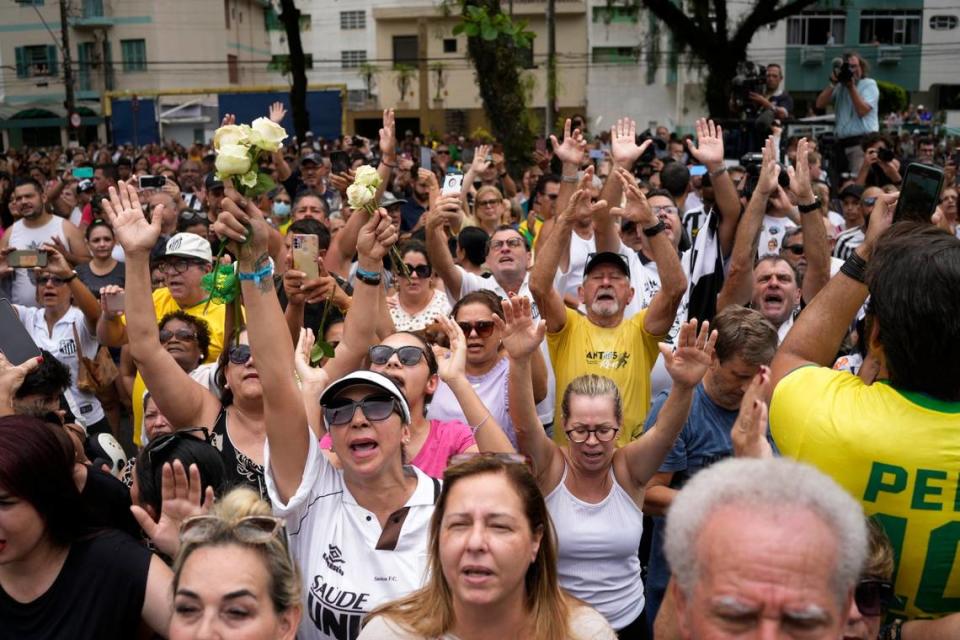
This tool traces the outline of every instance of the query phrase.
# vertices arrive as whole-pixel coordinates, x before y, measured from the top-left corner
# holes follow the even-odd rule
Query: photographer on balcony
[[[883,187],[890,184],[899,185],[901,181],[900,163],[891,147],[891,142],[881,133],[871,133],[863,136],[860,146],[864,153],[864,160],[856,178],[856,184],[866,187]]]
[[[864,135],[879,131],[878,105],[879,91],[876,81],[866,77],[869,69],[865,60],[856,52],[846,52],[841,60],[836,60],[830,78],[830,84],[821,91],[816,100],[816,108],[825,109],[830,103],[834,105],[836,146],[835,154],[839,169],[838,174],[844,172],[844,164],[847,172],[858,174],[863,164],[865,155],[861,143]]]

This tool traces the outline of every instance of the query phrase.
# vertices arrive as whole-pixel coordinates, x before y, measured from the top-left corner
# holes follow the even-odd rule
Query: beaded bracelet
[[[240,281],[252,281],[259,286],[261,282],[273,274],[273,264],[267,264],[266,266],[257,271],[246,273],[237,271],[237,276]]]

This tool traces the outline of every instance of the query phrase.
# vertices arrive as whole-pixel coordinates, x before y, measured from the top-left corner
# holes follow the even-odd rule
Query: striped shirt
[[[846,260],[852,253],[852,252],[864,242],[865,236],[862,226],[858,226],[846,230],[840,233],[837,238],[833,255],[839,259]]]

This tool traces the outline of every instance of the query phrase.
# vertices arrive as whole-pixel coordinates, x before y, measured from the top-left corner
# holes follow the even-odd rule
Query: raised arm
[[[273,474],[281,497],[287,501],[299,486],[306,463],[310,434],[300,392],[293,374],[293,344],[285,333],[278,330],[285,322],[271,277],[257,279],[245,277],[261,271],[270,264],[267,245],[269,227],[262,213],[253,202],[231,192],[224,198],[214,230],[219,236],[230,240],[233,253],[238,257],[238,270],[246,313],[247,327],[252,358],[263,388],[263,406]]]
[[[395,113],[393,108],[383,110],[383,125],[379,132],[379,145],[381,156],[378,172],[381,181],[376,193],[376,201],[379,202],[390,181],[392,173],[397,167],[395,127]]]
[[[621,465],[620,469],[626,470],[633,485],[637,488],[643,487],[658,470],[672,447],[689,414],[694,391],[709,367],[717,338],[717,331],[710,332],[709,322],[703,321],[698,334],[696,318],[681,325],[676,342],[677,346],[675,352],[669,345],[661,344],[660,349],[665,361],[665,365],[673,383],[670,392],[657,417],[656,423],[643,436],[617,451],[614,460],[615,470]]]
[[[772,365],[772,382],[774,386],[786,375],[800,366],[809,365],[830,366],[851,322],[866,299],[868,292],[866,285],[840,271],[826,286],[797,319],[775,356]],[[869,261],[878,238],[891,225],[894,208],[899,194],[883,194],[878,199],[872,212],[865,240],[854,252],[862,261]]]
[[[116,285],[108,285],[100,289],[101,297],[100,296],[101,312],[96,325],[97,340],[104,346],[111,347],[119,347],[128,343],[126,327],[121,320],[122,311],[108,312],[105,308],[105,295],[124,292],[123,288]]]
[[[587,147],[587,143],[579,129],[572,129],[572,121],[568,118],[564,122],[563,143],[559,142],[552,133],[550,137],[554,153],[562,162],[562,171],[561,184],[554,210],[558,212],[563,211],[567,206],[571,197],[577,189],[579,169],[582,165]],[[555,225],[556,216],[545,221],[535,240],[535,248],[538,253],[542,245],[550,235]]]
[[[326,432],[318,399],[329,382],[329,377],[323,369],[312,367],[310,363],[312,350],[315,343],[313,332],[307,329],[301,329],[294,356],[296,371],[300,381],[300,390],[308,424],[318,440],[322,439]]]
[[[731,178],[725,170],[723,136],[722,128],[711,120],[701,118],[696,122],[697,146],[687,139],[687,147],[693,157],[706,167],[711,177],[711,181],[714,191],[716,205],[720,215],[720,221],[718,232],[721,250],[724,257],[729,256],[732,250],[741,211],[739,195]]]
[[[821,200],[819,205],[815,210],[800,214],[803,234],[803,246],[807,264],[806,270],[803,278],[802,291],[803,300],[809,303],[826,284],[830,278],[830,252],[825,229],[822,218],[828,204],[827,200]],[[802,138],[797,144],[796,166],[788,169],[790,180],[790,190],[795,194],[798,206],[811,205],[817,201],[812,185],[808,160],[810,146],[806,138]]]
[[[48,254],[48,265],[45,269],[53,275],[69,281],[68,285],[75,304],[83,313],[88,329],[91,333],[95,332],[101,312],[100,303],[87,287],[77,276],[61,252],[50,244],[44,244],[43,248]]]
[[[463,274],[455,263],[448,247],[446,235],[444,231],[444,223],[453,216],[459,216],[461,202],[459,195],[446,195],[439,198],[429,211],[424,214],[427,218],[426,223],[426,234],[428,258],[434,270],[440,277],[450,295],[457,300],[460,296],[463,279]]]
[[[168,352],[161,345],[151,292],[149,254],[159,236],[163,205],[158,205],[153,211],[150,224],[145,220],[135,187],[122,183],[116,188],[110,187],[110,200],[103,200],[103,210],[112,225],[126,256],[126,303],[127,331],[130,338],[130,352],[135,361],[147,387],[160,410],[176,429],[199,426],[212,427],[220,408],[220,402],[187,375]]]
[[[438,362],[438,373],[441,379],[452,391],[463,412],[467,422],[473,430],[479,450],[485,452],[514,452],[514,448],[505,434],[501,426],[477,394],[466,376],[466,339],[460,327],[450,317],[440,316],[437,320],[449,340],[450,350],[444,353],[439,347],[434,347]]]
[[[559,447],[547,435],[539,419],[533,394],[531,359],[545,336],[546,325],[544,321],[533,322],[529,298],[513,296],[509,299],[503,300],[504,320],[495,315],[493,319],[502,332],[502,342],[510,359],[508,390],[510,416],[516,433],[520,451],[531,457],[535,474],[541,487],[557,485],[563,472],[563,458]]]
[[[616,218],[611,214],[610,207],[619,206],[622,198],[622,181],[613,174],[621,167],[632,174],[634,165],[653,141],[647,140],[640,145],[636,145],[636,125],[633,120],[626,118],[619,120],[611,130],[611,153],[613,160],[613,167],[603,187],[600,198],[611,206],[597,211],[594,217],[597,252],[606,251],[619,252],[621,243]]]

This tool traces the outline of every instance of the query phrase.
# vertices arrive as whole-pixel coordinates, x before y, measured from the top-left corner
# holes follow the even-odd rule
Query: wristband
[[[725,165],[715,170],[708,173],[711,179],[718,177],[722,175],[728,171],[727,165]]]
[[[579,178],[577,175],[571,176],[562,175],[561,178],[562,182],[567,183],[574,183],[574,184],[579,182]]]
[[[381,273],[379,272],[367,271],[358,267],[356,274],[357,278],[364,283],[373,286],[379,285],[381,281]]]
[[[392,164],[381,158],[380,163],[392,169],[396,169],[398,165],[396,164]]]
[[[491,414],[489,413],[475,426],[470,426],[471,434],[475,437],[477,432],[482,425],[489,419]]]
[[[273,274],[273,267],[272,263],[269,263],[258,271],[245,273],[238,270],[237,275],[239,281],[253,281],[258,287],[261,282]]]
[[[853,251],[840,268],[840,272],[854,280],[865,284],[866,274],[866,261]]]
[[[798,204],[797,207],[798,211],[802,214],[808,213],[819,210],[822,206],[822,202],[819,196],[816,196],[813,202],[809,204]]]
[[[78,275],[76,271],[74,270],[69,277],[64,279],[64,283],[69,283],[77,279]]]
[[[646,237],[653,237],[664,231],[667,228],[662,220],[658,220],[657,224],[651,227],[643,229],[643,232]]]

